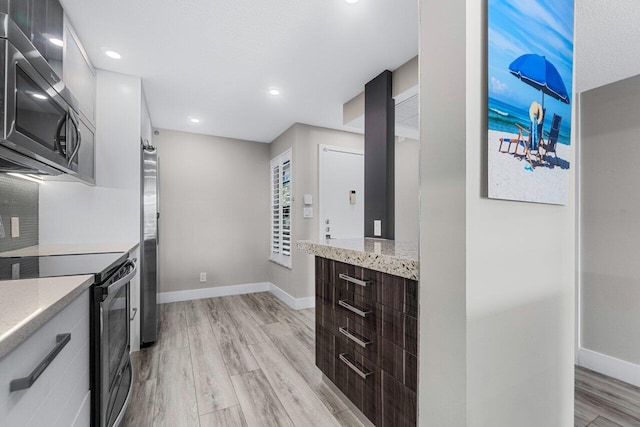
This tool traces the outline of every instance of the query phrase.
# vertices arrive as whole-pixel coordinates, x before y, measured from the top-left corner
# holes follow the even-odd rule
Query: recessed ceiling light
[[[49,99],[46,96],[39,93],[33,93],[32,95],[33,97],[42,100],[44,100]]]
[[[193,123],[199,123],[200,121],[200,119],[196,118],[190,118],[189,120]]]
[[[271,88],[269,91],[270,94],[274,96],[276,96],[280,95],[280,90],[279,90],[275,88]]]
[[[108,50],[104,53],[109,57],[113,59],[121,59],[121,55],[119,53],[112,50]]]
[[[57,38],[51,37],[53,38],[49,38],[50,43],[51,43],[56,46],[63,47],[64,45],[64,44],[63,40]]]
[[[353,4],[358,2],[360,0],[345,0],[346,3]]]

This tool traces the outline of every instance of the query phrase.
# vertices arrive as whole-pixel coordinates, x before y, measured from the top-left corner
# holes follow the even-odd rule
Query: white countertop
[[[115,242],[111,243],[92,244],[88,243],[84,244],[42,244],[12,251],[0,252],[0,257],[17,257],[36,256],[69,255],[96,253],[131,252],[140,244],[137,242]]]
[[[334,239],[318,241],[297,241],[297,248],[310,254],[398,276],[418,281],[419,276],[418,249],[418,244],[413,242],[403,242],[381,239],[361,238],[359,239]]]
[[[0,281],[0,359],[21,343],[29,336],[75,299],[94,282],[94,275],[82,275],[47,278]]]

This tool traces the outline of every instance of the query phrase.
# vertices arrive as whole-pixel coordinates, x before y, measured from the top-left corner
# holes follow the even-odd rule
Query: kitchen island
[[[339,239],[316,242],[302,241],[297,243],[297,248],[315,256],[316,306],[316,364],[322,372],[324,381],[340,395],[365,425],[382,426],[415,426],[417,417],[416,394],[417,390],[418,261],[417,244],[365,238],[343,240]]]

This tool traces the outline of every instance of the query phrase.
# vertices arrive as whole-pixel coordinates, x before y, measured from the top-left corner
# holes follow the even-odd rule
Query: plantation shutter
[[[282,205],[281,217],[282,219],[281,224],[282,236],[281,247],[283,255],[290,256],[291,248],[291,193],[290,189],[291,181],[291,163],[289,159],[282,164],[282,179],[281,183]]]
[[[292,176],[291,153],[290,149],[271,161],[271,254],[270,259],[276,262],[291,267],[291,252],[292,240],[291,217],[292,203],[291,180]]]
[[[280,167],[279,163],[274,166],[272,162],[272,247],[271,249],[273,253],[280,253],[280,233],[281,235],[280,220],[281,217],[280,212],[281,207],[280,202]]]

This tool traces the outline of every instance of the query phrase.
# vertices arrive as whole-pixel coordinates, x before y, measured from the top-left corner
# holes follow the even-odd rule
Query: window
[[[271,161],[271,250],[270,259],[275,262],[291,268],[291,240],[292,236],[291,225],[291,204],[292,200],[291,189],[291,180],[292,176],[291,161],[291,150],[289,149]]]

